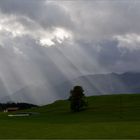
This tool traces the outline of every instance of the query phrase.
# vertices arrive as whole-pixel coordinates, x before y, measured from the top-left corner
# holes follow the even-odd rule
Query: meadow
[[[124,95],[114,95],[92,96],[87,98],[89,106],[86,110],[79,112],[71,112],[69,108],[69,101],[57,101],[52,104],[35,108],[28,110],[23,110],[26,112],[36,112],[40,114],[38,114],[26,117],[8,117],[8,113],[0,113],[0,138],[5,139],[3,138],[24,139],[42,139],[51,138],[53,139],[58,138],[62,139],[63,138],[67,139],[70,138],[72,139],[77,138],[83,138],[88,139],[93,138],[98,139],[96,138],[105,139],[121,139],[119,138],[126,139],[140,139],[140,95],[138,94],[127,95],[123,94]]]

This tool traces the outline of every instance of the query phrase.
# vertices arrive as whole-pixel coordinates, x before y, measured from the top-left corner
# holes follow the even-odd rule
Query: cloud
[[[39,5],[37,1],[32,2],[31,0],[29,4],[33,3],[31,12],[30,9],[25,10],[28,6],[27,7],[27,2],[24,3],[20,2],[20,3],[15,0],[11,2],[12,1],[7,0],[6,2],[1,2],[1,3],[0,7],[2,12],[0,15],[2,19],[0,23],[0,32],[6,32],[14,38],[15,37],[20,37],[28,35],[36,40],[36,41],[39,40],[40,45],[47,47],[50,46],[54,45],[56,43],[52,40],[55,40],[60,43],[66,39],[71,38],[72,36],[69,30],[69,25],[73,25],[70,23],[72,23],[64,9],[62,9],[58,6],[54,4],[48,4],[44,2],[46,1],[41,1],[40,0]],[[36,8],[41,10],[37,11]],[[15,8],[13,10],[13,7],[17,7]],[[39,16],[35,16],[34,16],[34,14]],[[42,17],[40,17],[41,14]]]
[[[118,47],[123,48],[125,48],[131,51],[135,50],[140,49],[140,35],[136,34],[135,34],[131,33],[133,34],[119,35],[114,36],[114,40],[115,38],[118,42]]]
[[[52,31],[48,37],[46,36],[43,37],[43,35],[39,42],[40,44],[41,45],[47,47],[51,46],[55,46],[56,45],[55,42],[57,42],[61,44],[63,41],[68,39],[72,41],[72,34],[70,32],[63,29],[57,27],[57,28],[54,29],[54,31]]]
[[[140,71],[140,60],[139,55],[140,51],[139,47],[140,43],[140,30],[139,26],[140,14],[140,3],[137,1],[127,0],[112,1],[108,0],[104,1],[63,1],[27,0],[4,0],[0,2],[0,54],[0,72],[7,87],[13,92],[26,85],[27,84],[35,85],[45,83],[49,85],[56,85],[62,81],[86,74],[90,74],[111,72]]]
[[[31,1],[24,0],[26,1],[18,0],[7,0],[5,1],[0,1],[0,6],[1,12],[3,12],[5,14],[15,15],[18,17],[20,16],[27,17],[31,20],[35,21],[37,23],[44,28],[49,28],[58,26],[67,27],[67,28],[73,26],[71,25],[72,23],[70,17],[69,19],[69,14],[61,7],[60,6],[53,3],[48,3],[44,0],[39,0],[41,1],[35,0],[29,0]]]

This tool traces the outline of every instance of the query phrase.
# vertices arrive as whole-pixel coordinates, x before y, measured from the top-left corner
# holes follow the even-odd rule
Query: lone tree
[[[82,87],[80,86],[76,86],[70,91],[70,95],[71,94],[69,99],[71,103],[70,106],[71,110],[75,112],[77,112],[83,109],[87,106],[87,101],[86,103],[84,92],[83,94],[84,91]]]

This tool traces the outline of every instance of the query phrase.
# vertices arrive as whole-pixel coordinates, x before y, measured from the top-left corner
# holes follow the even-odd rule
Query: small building
[[[5,109],[4,112],[14,112],[20,109],[17,107],[9,107]]]

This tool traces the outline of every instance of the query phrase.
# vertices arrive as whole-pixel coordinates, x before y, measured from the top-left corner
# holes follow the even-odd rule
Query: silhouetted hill
[[[132,72],[125,72],[127,73],[119,74],[114,73],[106,74],[87,75],[79,77],[70,81],[66,81],[56,86],[54,85],[52,85],[51,89],[54,89],[52,90],[48,89],[46,85],[41,85],[37,87],[33,86],[28,86],[23,88],[12,95],[6,97],[0,100],[7,101],[11,100],[14,101],[26,102],[34,104],[47,104],[59,99],[65,99],[69,97],[69,92],[72,87],[76,85],[79,85],[83,87],[87,96],[95,95],[114,94],[127,94],[140,93],[140,73]]]
[[[96,95],[111,94],[132,93],[140,93],[140,73],[131,72],[127,72],[127,73],[120,74],[112,73],[108,74],[104,74],[88,75],[79,77],[71,81],[67,81],[60,85],[59,85],[58,89],[59,93],[65,93],[67,92],[68,94],[68,89],[72,88],[72,86],[79,85],[83,86],[84,90],[85,88],[85,93],[88,95]],[[65,97],[66,97],[65,94],[63,94],[64,96]]]

